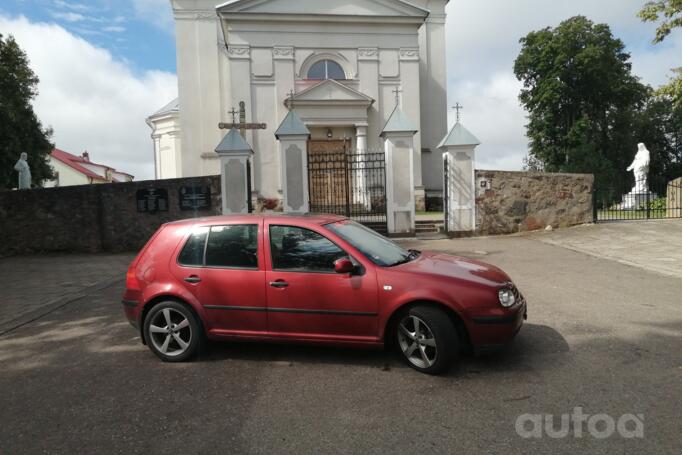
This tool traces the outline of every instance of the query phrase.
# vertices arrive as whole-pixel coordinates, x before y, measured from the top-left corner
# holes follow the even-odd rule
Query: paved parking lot
[[[486,260],[507,270],[529,300],[529,320],[512,346],[498,355],[463,358],[459,368],[440,378],[418,374],[385,352],[255,344],[212,344],[196,362],[177,365],[161,363],[141,343],[123,317],[119,302],[124,281],[85,280],[81,285],[76,272],[65,275],[79,287],[47,314],[0,336],[0,453],[13,453],[410,453],[679,453],[680,439],[679,409],[682,386],[682,279],[546,243],[533,236],[410,242],[413,247],[445,251]],[[555,422],[578,406],[586,414],[605,413],[616,419],[626,413],[644,415],[644,438],[626,439],[617,435],[601,440],[585,434],[581,437],[522,439],[515,430],[516,417],[525,413],[554,415]],[[41,276],[50,283],[47,271],[75,260],[71,257],[31,258],[0,259],[0,268],[13,271],[15,281],[28,280],[25,287],[40,308]],[[130,256],[79,257],[77,271],[92,271],[104,259],[107,277],[123,275]],[[0,275],[1,305],[21,306],[21,298],[6,299],[7,278]],[[45,299],[56,297],[46,291]]]

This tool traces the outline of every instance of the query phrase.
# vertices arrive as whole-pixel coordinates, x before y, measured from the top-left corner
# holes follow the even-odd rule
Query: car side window
[[[320,273],[334,273],[334,262],[339,259],[348,256],[348,254],[322,235],[308,229],[292,226],[270,225],[269,230],[273,270],[313,272]]]
[[[258,249],[258,225],[228,225],[224,226],[215,226],[211,227],[206,250],[206,267],[224,267],[246,269],[258,269],[258,263],[257,255]]]
[[[192,266],[199,267],[203,266],[205,245],[209,230],[206,226],[195,230],[189,237],[178,257],[178,264],[185,266]]]

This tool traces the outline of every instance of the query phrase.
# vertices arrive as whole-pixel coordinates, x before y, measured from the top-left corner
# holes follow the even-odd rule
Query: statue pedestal
[[[621,209],[630,210],[636,210],[640,209],[645,210],[646,208],[647,201],[652,201],[658,198],[657,194],[652,192],[638,192],[636,193],[631,191],[631,192],[623,196],[620,206]]]

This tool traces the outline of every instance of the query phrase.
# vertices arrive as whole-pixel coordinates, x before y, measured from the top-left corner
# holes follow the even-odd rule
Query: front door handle
[[[195,275],[194,275],[184,278],[184,281],[194,284],[201,282],[201,278]]]
[[[277,280],[269,283],[271,287],[280,288],[284,288],[288,287],[288,283],[285,281],[281,280]]]

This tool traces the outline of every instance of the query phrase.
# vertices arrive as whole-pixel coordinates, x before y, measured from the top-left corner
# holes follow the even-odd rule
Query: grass
[[[421,211],[415,211],[416,215],[432,215],[434,216],[443,215],[443,212],[439,212]]]

